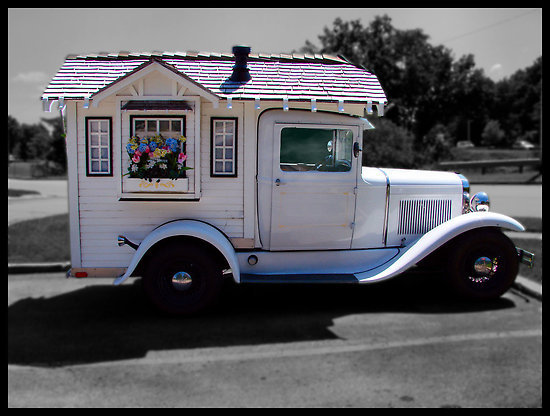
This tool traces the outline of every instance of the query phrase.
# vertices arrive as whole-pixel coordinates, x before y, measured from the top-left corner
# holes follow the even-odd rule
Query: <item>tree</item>
[[[442,118],[448,117],[448,104],[452,99],[447,91],[452,73],[452,56],[450,50],[443,46],[433,46],[428,41],[429,37],[421,29],[399,30],[392,26],[390,16],[376,16],[368,27],[363,27],[359,20],[345,22],[338,18],[334,21],[332,29],[324,28],[323,34],[318,37],[322,45],[319,49],[308,40],[302,51],[324,53],[341,54],[351,61],[366,68],[377,75],[389,99],[390,104],[385,115],[397,124],[413,132],[418,144],[426,133],[438,122],[446,122]]]
[[[50,135],[49,148],[46,156],[47,160],[54,162],[62,172],[66,171],[66,147],[65,138],[66,136],[64,132],[63,121],[60,116],[52,119],[41,118],[41,120],[52,128],[51,134]]]
[[[505,142],[505,136],[506,138],[505,132],[501,129],[499,121],[495,120],[489,120],[485,126],[481,135],[483,140],[482,144],[489,146],[497,146],[495,147],[502,146]]]
[[[372,123],[376,126],[374,130],[365,130],[363,140],[363,166],[375,166],[397,168],[411,168],[418,167],[419,161],[413,149],[414,139],[410,132],[402,127],[398,126],[390,120],[386,118],[379,118]]]
[[[8,154],[13,156],[15,149],[16,145],[21,141],[22,137],[22,131],[20,123],[15,118],[8,114]]]
[[[66,160],[65,137],[63,129],[63,123],[60,117],[49,119],[42,118],[40,123],[30,124],[21,124],[12,116],[8,114],[8,150],[10,154],[17,158],[25,161],[30,160],[41,161],[44,166],[48,165],[49,170],[53,168],[51,161],[55,165],[54,172],[49,173],[64,173],[66,170]],[[50,132],[46,126],[51,129],[51,134]]]

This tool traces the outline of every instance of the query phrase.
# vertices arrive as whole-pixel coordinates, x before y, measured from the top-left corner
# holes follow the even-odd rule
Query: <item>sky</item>
[[[23,123],[38,123],[42,117],[48,118],[55,117],[56,113],[43,113],[40,101],[42,92],[69,54],[83,54],[103,52],[188,51],[231,52],[232,46],[243,44],[251,47],[253,53],[279,53],[297,51],[308,40],[320,47],[319,37],[325,27],[332,28],[334,20],[338,17],[345,21],[359,19],[364,27],[368,26],[375,16],[387,14],[396,29],[422,29],[434,46],[442,44],[452,50],[455,60],[466,54],[473,54],[477,68],[482,68],[487,76],[497,81],[533,64],[536,58],[542,55],[542,8],[274,8],[252,8],[238,9],[210,8],[109,9],[63,8],[8,8],[8,113]]]

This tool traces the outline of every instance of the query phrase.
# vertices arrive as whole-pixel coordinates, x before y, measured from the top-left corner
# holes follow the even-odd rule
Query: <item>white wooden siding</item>
[[[83,109],[80,103],[77,111],[78,187],[79,210],[72,215],[78,215],[78,221],[80,236],[81,267],[126,267],[129,263],[134,251],[127,246],[117,247],[117,235],[122,234],[137,243],[141,242],[153,229],[164,223],[172,220],[189,218],[202,220],[219,228],[231,238],[244,238],[243,167],[243,104],[234,104],[231,110],[219,108],[214,110],[210,103],[201,102],[200,136],[201,161],[200,166],[195,166],[194,141],[194,112],[188,112],[186,121],[187,139],[188,166],[200,169],[201,187],[201,196],[199,201],[120,201],[118,193],[122,174],[128,169],[124,162],[121,170],[118,153],[125,147],[129,133],[129,112],[124,112],[117,118],[118,105],[119,101],[112,96],[103,100],[97,108]],[[238,177],[210,177],[210,117],[238,117]],[[86,177],[85,117],[113,117],[113,177]],[[194,186],[194,177],[189,170],[190,188]],[[124,151],[122,161],[126,160]]]

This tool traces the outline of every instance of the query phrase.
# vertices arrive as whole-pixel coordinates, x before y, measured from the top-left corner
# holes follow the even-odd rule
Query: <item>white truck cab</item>
[[[520,261],[532,263],[533,255],[517,248],[500,230],[524,231],[524,227],[512,218],[489,211],[489,198],[482,192],[470,198],[467,178],[455,173],[362,166],[362,153],[377,145],[372,137],[374,104],[380,117],[387,101],[375,75],[339,57],[313,56],[248,56],[250,48],[235,47],[235,58],[218,54],[116,54],[69,57],[42,97],[46,111],[56,101],[66,121],[69,177],[69,206],[71,229],[71,277],[114,277],[115,286],[141,275],[146,294],[157,307],[169,313],[194,314],[215,302],[226,277],[238,283],[375,283],[398,275],[421,262],[441,265],[446,272],[442,275],[460,295],[484,300],[502,295],[514,282]],[[86,84],[90,70],[96,77],[93,85]]]

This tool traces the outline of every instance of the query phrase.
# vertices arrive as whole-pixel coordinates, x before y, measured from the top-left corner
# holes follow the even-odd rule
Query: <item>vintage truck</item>
[[[514,282],[520,262],[531,263],[534,256],[516,247],[501,230],[523,231],[525,227],[510,217],[489,211],[489,199],[483,192],[470,197],[468,179],[457,173],[394,169],[362,166],[362,154],[377,145],[371,134],[373,113],[382,116],[388,100],[375,74],[338,56],[299,54],[251,54],[248,47],[236,46],[232,54],[175,52],[121,53],[69,56],[42,95],[45,112],[58,107],[65,121],[67,143],[71,257],[70,277],[113,277],[116,286],[133,276],[141,276],[144,289],[154,305],[169,313],[192,314],[214,303],[226,277],[238,283],[376,283],[400,274],[418,264],[441,265],[446,271],[442,275],[461,296],[485,300],[502,295]]]

